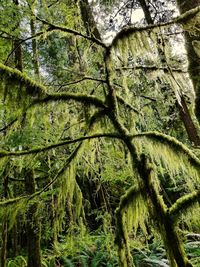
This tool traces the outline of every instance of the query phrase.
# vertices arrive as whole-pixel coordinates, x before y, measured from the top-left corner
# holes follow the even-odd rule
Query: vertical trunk
[[[39,204],[35,203],[29,206],[27,213],[27,224],[26,228],[27,238],[28,260],[28,264],[27,267],[41,267],[41,261],[40,244],[41,232],[41,228],[38,216],[38,205]],[[32,170],[29,170],[25,172],[25,189],[27,193],[31,195],[31,194],[35,193],[35,182],[34,175]]]
[[[187,53],[189,66],[188,64],[188,69],[191,80],[192,80],[196,95],[195,108],[195,112],[198,120],[200,123],[200,57],[199,53],[197,54],[195,50],[195,42],[200,42],[200,33],[195,32],[186,32],[184,33],[185,39],[185,45]],[[186,13],[184,12],[188,11],[193,8],[200,6],[200,0],[187,0],[183,1],[181,0],[177,0],[177,5],[181,14]],[[197,26],[200,27],[200,23],[199,21]]]
[[[1,248],[0,263],[0,267],[6,267],[7,254],[7,250],[8,232],[8,218],[7,213],[5,210],[4,214],[2,226],[1,243]],[[4,184],[3,183],[4,190],[4,194],[5,200],[8,196],[8,178],[6,174],[5,173]]]
[[[116,211],[116,228],[117,230],[115,242],[118,247],[118,251],[119,265],[121,267],[133,267],[136,265],[134,265],[132,257],[130,251],[128,239],[129,239],[126,227],[123,222],[123,215],[120,209],[118,208]]]
[[[181,103],[177,102],[179,101],[176,102],[179,112],[180,118],[184,125],[190,141],[196,146],[199,146],[200,144],[200,139],[195,125],[193,121],[189,110],[187,106],[187,104],[183,95],[181,95]],[[143,10],[145,17],[146,20],[148,24],[154,24],[154,22],[151,16],[148,5],[147,6],[146,0],[139,0],[141,6]],[[163,57],[163,52],[161,47],[159,46],[158,47],[158,52],[162,53],[161,58]],[[200,102],[199,104],[199,110],[200,108]],[[199,70],[199,75],[200,73],[200,68]],[[197,2],[199,1],[200,4],[200,0],[195,2]],[[186,2],[188,1],[183,1]],[[200,67],[200,62],[199,65]],[[200,88],[199,91],[200,93]],[[159,41],[158,44],[159,45]]]
[[[139,174],[143,181],[146,190],[144,190],[151,202],[154,210],[156,220],[158,221],[158,227],[165,246],[170,263],[170,267],[191,267],[194,266],[190,263],[184,250],[182,242],[179,237],[172,218],[168,214],[168,210],[165,205],[165,204],[158,191],[155,187],[153,182],[152,171],[152,167],[149,167],[145,156],[141,154],[141,159],[139,163],[138,170]]]
[[[181,96],[181,105],[177,103],[179,111],[180,116],[183,122],[189,138],[190,140],[195,146],[199,146],[200,144],[200,139],[196,128],[192,119],[188,108],[184,96]]]
[[[92,35],[96,38],[100,40],[101,40],[100,32],[99,31],[96,25],[96,23],[94,19],[90,5],[88,1],[89,0],[83,0],[79,2],[81,14],[82,18],[86,31],[89,36]]]
[[[16,68],[21,71],[23,70],[22,57],[22,49],[20,43],[20,41],[16,40],[15,39],[13,46],[13,48],[15,51],[14,57],[15,67]]]
[[[22,47],[20,43],[20,40],[15,40],[13,43],[13,50],[15,51],[14,56],[14,60],[15,66],[18,70],[22,71],[23,69],[22,52]],[[19,1],[17,0],[13,0],[13,2],[16,6],[17,8],[19,5]],[[15,28],[19,28],[20,26],[20,22],[18,22],[15,27]],[[17,14],[16,15],[16,10],[14,13],[14,18],[15,18]]]
[[[39,72],[39,65],[38,52],[37,41],[34,37],[32,40],[32,58],[33,66],[35,74],[35,75],[38,79],[40,75]],[[31,30],[31,35],[34,36],[35,36],[36,33],[35,28],[35,21],[33,17],[30,22]]]
[[[16,221],[13,227],[12,232],[13,237],[12,240],[12,244],[13,256],[16,257],[18,253],[18,230],[21,230],[19,229],[18,228],[18,221]],[[17,217],[16,219],[18,219]]]
[[[0,263],[0,267],[6,267],[7,253],[7,243],[8,229],[8,225],[7,216],[6,212],[5,212],[2,225],[1,245],[1,254]]]

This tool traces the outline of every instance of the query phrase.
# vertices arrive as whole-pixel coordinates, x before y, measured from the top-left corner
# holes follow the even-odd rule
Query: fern
[[[22,256],[20,256],[22,255],[18,256],[14,259],[10,260],[7,261],[7,267],[27,267],[27,263],[26,259]]]

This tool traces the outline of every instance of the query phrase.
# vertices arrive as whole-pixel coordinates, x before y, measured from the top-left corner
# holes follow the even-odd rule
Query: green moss
[[[36,83],[35,80],[34,80],[30,78],[25,74],[16,69],[13,69],[9,67],[4,65],[5,64],[0,63],[0,74],[4,76],[8,79],[12,79],[13,81],[17,81],[21,83],[22,84],[27,86],[27,93],[31,95],[38,95],[42,96],[46,94],[46,89],[45,87],[41,85]]]
[[[57,93],[53,94],[47,94],[47,97],[44,98],[38,101],[36,99],[35,104],[40,103],[45,103],[53,101],[61,101],[74,100],[78,102],[84,103],[84,105],[93,105],[100,108],[106,108],[103,101],[100,99],[94,96],[90,96],[85,94],[67,93]]]
[[[176,221],[183,213],[187,213],[188,209],[192,208],[195,203],[200,202],[200,190],[197,191],[195,191],[180,198],[170,207],[169,212],[169,216],[171,216],[172,217],[174,222],[176,222]]]
[[[151,140],[153,140],[157,142],[162,145],[162,144],[166,146],[167,144],[167,148],[175,152],[176,154],[179,153],[186,157],[190,164],[199,170],[200,166],[200,161],[193,152],[182,143],[175,138],[165,134],[158,132],[154,131],[156,132],[146,132],[132,136],[132,138],[140,138],[145,137]]]

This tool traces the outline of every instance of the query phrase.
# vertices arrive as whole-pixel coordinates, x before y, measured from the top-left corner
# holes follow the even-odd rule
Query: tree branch
[[[120,104],[121,103],[123,106],[124,104],[124,107],[128,108],[133,111],[137,114],[139,114],[141,113],[130,104],[123,99],[124,98],[118,95],[116,95],[116,97]]]
[[[47,95],[47,91],[45,87],[42,85],[35,82],[36,81],[32,79],[25,74],[20,71],[16,69],[14,69],[4,65],[5,64],[0,63],[0,73],[2,76],[5,75],[10,79],[17,80],[22,84],[26,85],[30,90],[27,90],[27,93],[30,94],[32,94],[29,92],[34,92],[34,97],[36,92],[38,95],[43,96]]]
[[[107,45],[103,43],[103,42],[96,38],[92,36],[88,36],[77,31],[72,29],[70,29],[66,27],[53,24],[45,20],[40,18],[37,15],[36,19],[44,24],[49,26],[50,28],[49,27],[48,31],[60,31],[75,35],[76,36],[78,36],[90,41],[102,47],[107,49]]]
[[[52,101],[67,100],[72,100],[86,104],[94,105],[95,106],[101,108],[105,108],[104,102],[96,97],[94,96],[86,95],[82,94],[64,93],[48,94],[47,91],[46,87],[42,85],[37,83],[32,79],[25,74],[19,71],[20,70],[13,69],[4,65],[0,63],[0,74],[5,75],[10,79],[15,79],[19,81],[21,83],[27,86],[27,94],[28,94],[37,98],[33,100],[32,106],[33,105],[41,103],[47,103]]]
[[[142,32],[155,29],[156,28],[161,28],[166,26],[170,26],[174,24],[184,24],[195,17],[200,11],[200,5],[199,7],[192,9],[177,17],[168,22],[144,26],[145,27],[126,27],[124,28],[119,32],[118,33],[113,40],[110,46],[110,48],[116,46],[116,45],[118,41],[119,40],[129,36],[137,32]]]
[[[65,86],[69,86],[75,84],[80,83],[86,80],[98,82],[102,83],[106,83],[106,80],[95,78],[87,76],[86,76],[82,78],[78,80],[77,80],[67,83],[60,85],[59,89],[60,88],[65,87]]]
[[[107,107],[103,104],[105,103],[100,99],[94,96],[90,95],[81,94],[69,93],[56,93],[54,94],[47,94],[47,96],[46,97],[42,99],[36,100],[33,103],[33,105],[41,103],[46,103],[54,101],[60,101],[73,100],[86,104],[93,105],[97,107],[105,109]]]
[[[120,139],[121,137],[119,134],[115,133],[98,133],[100,134],[96,134],[89,136],[85,136],[72,140],[63,141],[58,143],[52,144],[48,146],[35,148],[29,150],[19,151],[8,151],[4,150],[0,151],[0,158],[11,156],[19,156],[32,154],[44,152],[54,148],[60,147],[62,146],[71,144],[84,141],[85,140],[90,140],[90,139],[106,137],[109,138],[116,138]]]
[[[5,131],[14,124],[17,120],[17,118],[14,119],[6,125],[0,129],[0,132],[4,132]]]
[[[126,67],[122,67],[114,69],[117,71],[126,70],[136,70],[153,71],[160,71],[169,72],[169,71],[168,67],[160,67],[155,65],[153,66],[148,66],[136,65],[138,66]],[[174,68],[171,68],[171,71],[179,73],[188,73],[188,71],[186,70]]]
[[[200,202],[200,190],[198,190],[180,198],[170,207],[169,211],[168,211],[170,216],[173,216],[176,221],[188,208],[189,208],[194,204],[198,202]]]
[[[200,169],[200,161],[195,154],[182,143],[175,138],[170,136],[156,131],[151,131],[153,132],[145,132],[129,136],[132,138],[137,138],[144,137],[149,138],[163,144],[168,144],[171,149],[177,152],[179,152],[183,154],[187,157],[189,162],[195,167],[199,169]]]

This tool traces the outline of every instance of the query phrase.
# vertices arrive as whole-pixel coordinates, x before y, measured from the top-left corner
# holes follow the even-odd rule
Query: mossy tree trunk
[[[8,218],[6,210],[4,213],[2,225],[1,230],[2,231],[1,236],[1,248],[0,263],[0,267],[6,267],[7,254],[7,250],[8,232]],[[8,177],[5,173],[4,183],[3,188],[4,186],[4,194],[5,200],[8,196]]]
[[[145,155],[141,155],[141,159],[139,167],[139,172],[144,183],[146,193],[152,204],[154,211],[155,216],[158,221],[158,228],[161,235],[167,252],[171,267],[191,267],[193,266],[188,260],[181,241],[178,234],[172,218],[168,213],[168,210],[164,202],[157,189],[155,188],[153,180],[153,173],[152,169],[148,164]]]
[[[115,241],[118,247],[119,266],[124,267],[133,267],[135,266],[130,252],[129,244],[128,239],[129,241],[128,235],[128,231],[127,233],[126,227],[123,222],[123,214],[122,214],[120,209],[118,208],[116,212],[116,226],[117,228],[116,241]]]
[[[197,32],[186,32],[184,33],[185,39],[185,45],[187,53],[189,65],[188,64],[188,69],[190,76],[191,80],[192,80],[196,95],[195,112],[198,120],[200,123],[200,52],[197,54],[194,47],[195,47],[195,42],[200,42],[200,33],[196,31]],[[200,0],[187,0],[183,1],[181,0],[177,0],[177,5],[181,14],[182,14],[192,9],[197,7],[200,6]],[[200,28],[200,22],[198,22],[196,26],[196,27]]]
[[[1,252],[0,267],[6,267],[7,253],[7,243],[8,229],[8,225],[6,212],[3,219],[2,227],[1,244]]]
[[[139,187],[143,189],[144,198],[149,200],[153,209],[154,215],[158,223],[158,229],[160,234],[161,234],[171,267],[191,267],[193,266],[189,261],[183,247],[182,241],[180,239],[175,226],[173,219],[169,214],[168,210],[158,191],[154,185],[152,176],[153,170],[151,166],[149,166],[145,155],[143,154],[140,155],[137,150],[128,134],[121,124],[116,116],[109,116],[115,126],[116,130],[122,135],[122,138],[130,153],[132,160],[133,174],[137,171],[139,175],[138,180]],[[117,233],[117,237],[121,237],[121,240],[116,240],[120,251],[119,256],[119,263],[121,267],[127,267],[133,266],[129,259],[130,259],[129,255],[128,240],[128,235],[125,230],[122,228],[127,226],[123,225],[122,213],[120,221],[120,214],[117,213],[117,227],[118,231],[120,230],[121,234]]]
[[[28,261],[28,263],[27,267],[41,267],[41,250],[40,246],[41,232],[41,227],[38,212],[38,203],[33,203],[35,204],[30,204],[29,208],[28,206],[27,217],[26,229],[27,239]],[[35,183],[34,174],[32,170],[26,170],[25,173],[25,187],[26,193],[31,195],[35,193]]]

